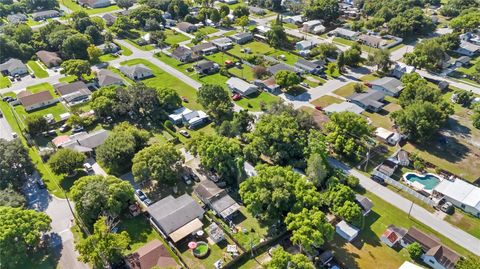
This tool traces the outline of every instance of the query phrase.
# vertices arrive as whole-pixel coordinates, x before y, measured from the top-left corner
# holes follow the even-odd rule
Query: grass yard
[[[329,95],[325,95],[321,97],[312,101],[311,104],[313,104],[315,106],[319,106],[323,108],[328,106],[332,104],[338,103],[342,103],[344,101],[336,97]]]
[[[69,83],[73,82],[77,80],[77,77],[74,75],[68,75],[70,76],[66,76],[59,79],[59,82],[68,83]]]
[[[126,43],[127,42],[133,46],[141,50],[145,51],[149,51],[154,49],[154,46],[150,44],[142,46],[138,45],[135,41],[129,39],[125,39]]]
[[[27,62],[27,66],[32,70],[36,78],[45,78],[49,76],[48,72],[41,67],[37,62],[31,60]]]
[[[456,211],[453,215],[449,215],[444,219],[459,228],[465,231],[478,238],[480,238],[480,218],[475,217],[469,214],[462,212],[458,209],[456,209]]]
[[[73,11],[78,11],[82,10],[86,12],[90,15],[107,12],[114,11],[120,9],[117,5],[112,5],[107,7],[91,9],[84,8],[79,5],[73,0],[59,0],[58,2],[62,5]]]
[[[105,54],[99,57],[99,60],[102,62],[108,62],[116,59],[119,58],[109,53],[108,53],[106,54]]]
[[[235,101],[235,103],[242,107],[251,111],[261,111],[262,105],[262,104],[268,107],[268,105],[277,102],[280,98],[276,96],[266,92],[261,91],[263,92],[261,92],[257,94],[253,94],[247,98],[245,97],[239,100],[240,101]]]
[[[225,65],[225,61],[228,60],[232,60],[232,61],[236,60],[236,59],[222,52],[217,52],[219,53],[212,54],[204,57],[207,59],[211,61],[215,62],[220,65]]]
[[[296,55],[292,53],[282,50],[278,50],[276,49],[275,51],[267,55],[276,58],[277,60],[285,62],[286,64],[293,65],[296,63],[299,57]]]
[[[190,39],[186,36],[180,33],[172,31],[171,29],[166,29],[168,30],[165,30],[166,37],[165,41],[166,43],[171,45],[180,43],[181,42],[189,40]]]
[[[338,88],[337,90],[333,91],[333,93],[346,98],[347,97],[355,93],[354,87],[356,83],[352,82],[351,82],[342,87]]]
[[[352,46],[357,42],[353,41],[338,37],[334,37],[336,38],[333,38],[333,42],[336,43],[343,45],[350,46]],[[371,46],[365,46],[367,45],[360,44],[360,46],[363,52],[372,53],[376,50],[378,50],[378,49],[370,47]]]
[[[371,73],[371,74],[366,75],[360,78],[361,81],[365,82],[369,82],[380,78],[380,76],[379,75],[375,73]]]
[[[122,55],[126,56],[130,56],[132,53],[132,51],[128,48],[118,43],[114,43],[120,47]]]
[[[388,130],[392,130],[392,126],[395,124],[393,122],[388,115],[383,115],[379,113],[371,113],[367,111],[365,111],[361,114],[367,117],[372,121],[372,125],[376,127],[382,127]]]
[[[54,96],[52,97],[58,97],[58,96],[55,92],[53,87],[50,83],[44,82],[46,83],[42,83],[30,86],[29,86],[25,89],[29,91],[32,93],[36,93],[47,90]]]
[[[218,29],[215,28],[211,26],[205,26],[207,27],[203,27],[198,30],[198,32],[202,32],[205,35],[207,35],[218,32]]]
[[[128,65],[143,64],[151,69],[152,69],[154,76],[141,81],[147,85],[147,86],[157,88],[171,88],[176,90],[180,96],[185,96],[190,102],[184,105],[192,109],[202,109],[202,106],[196,102],[196,90],[177,78],[164,71],[155,65],[148,61],[144,59],[133,59],[121,63],[121,65]]]
[[[11,82],[9,78],[0,74],[0,89],[6,88],[11,86],[12,83]]]
[[[59,102],[55,104],[41,109],[40,109],[29,112],[26,112],[23,106],[20,105],[15,107],[15,110],[21,118],[22,120],[26,118],[29,115],[42,115],[52,114],[57,121],[60,120],[60,115],[64,113],[68,112],[63,105]]]
[[[235,45],[232,49],[228,50],[228,52],[239,58],[243,58],[248,55],[253,55],[258,54],[266,55],[271,53],[275,50],[273,48],[267,44],[261,42],[255,41],[242,45]],[[241,52],[242,48],[243,50],[245,48],[250,48],[251,52],[252,53],[248,54]]]
[[[248,82],[252,81],[255,79],[254,74],[252,68],[245,64],[242,64],[242,68],[235,67],[228,69],[228,72]]]

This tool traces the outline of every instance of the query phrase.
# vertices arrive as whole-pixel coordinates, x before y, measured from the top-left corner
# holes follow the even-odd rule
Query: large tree
[[[141,150],[134,156],[133,161],[132,171],[135,181],[140,182],[150,181],[152,180],[161,183],[173,185],[176,182],[181,165],[183,161],[183,157],[179,150],[175,148],[172,144],[168,143],[166,144],[154,144]]]
[[[275,74],[275,80],[278,85],[286,89],[287,90],[291,88],[293,86],[297,85],[301,82],[301,78],[295,73],[290,71],[284,70],[282,70]]]
[[[18,189],[23,185],[26,180],[26,175],[32,173],[34,167],[28,154],[28,152],[19,139],[16,139],[11,141],[7,141],[3,139],[0,139],[0,189],[3,189],[10,185]]]
[[[92,264],[96,268],[108,268],[111,264],[119,262],[127,252],[127,248],[129,247],[130,239],[129,234],[125,231],[118,233],[113,233],[109,224],[107,224],[107,217],[102,217],[97,220],[94,226],[94,232],[85,238],[80,240],[76,246],[76,248],[80,255],[78,259],[84,262]]]
[[[67,148],[60,149],[51,156],[48,162],[48,164],[52,170],[56,174],[65,174],[70,175],[74,173],[76,169],[81,168],[84,162],[86,157],[83,153]]]
[[[105,214],[111,217],[118,217],[128,206],[130,202],[134,200],[133,193],[135,192],[129,182],[120,179],[113,176],[107,176],[105,177],[96,175],[94,176],[85,176],[75,181],[70,191],[71,197],[75,205],[75,211],[85,225],[89,228],[96,222],[100,215]]]
[[[51,229],[50,225],[51,221],[50,217],[44,213],[33,210],[27,210],[20,208],[4,207],[0,205],[0,268],[15,268],[20,264],[30,259],[30,256],[36,253],[41,242],[41,237]]]
[[[305,8],[305,15],[310,19],[321,19],[328,23],[332,23],[338,18],[340,14],[340,10],[338,1],[334,0],[315,0],[310,2],[310,5]]]
[[[289,40],[281,21],[279,17],[278,16],[276,20],[272,25],[270,30],[266,33],[266,37],[269,44],[275,48],[279,48],[286,47],[289,45]]]
[[[389,21],[387,25],[389,33],[398,36],[405,38],[406,37],[410,37],[418,35],[425,34],[432,32],[435,28],[435,24],[432,22],[431,18],[424,14],[424,11],[418,7],[414,7],[414,8],[406,10],[396,16],[396,17]]]
[[[304,255],[300,253],[298,254],[291,254],[287,252],[280,247],[273,251],[272,259],[266,264],[266,269],[288,269],[292,268],[299,269],[314,269],[316,268],[312,262]]]
[[[158,89],[157,90],[157,97],[160,103],[161,108],[167,112],[170,112],[178,108],[182,105],[182,101],[178,93],[174,89],[168,88],[160,88]]]
[[[117,0],[116,3],[119,7],[124,9],[127,10],[131,7],[133,6],[134,2],[133,0]]]
[[[294,244],[298,244],[304,251],[308,252],[312,251],[314,247],[320,247],[326,241],[333,240],[334,229],[332,225],[327,221],[324,213],[314,206],[312,209],[303,208],[303,210],[297,213],[289,213],[285,219],[285,223],[288,230],[292,232],[291,240]]]
[[[8,187],[4,189],[0,189],[0,206],[17,207],[24,207],[26,204],[26,200],[24,196],[19,192],[15,191],[12,187]]]
[[[317,187],[319,188],[323,188],[326,184],[328,177],[329,172],[328,165],[323,156],[317,153],[313,153],[315,154],[311,154],[307,161],[307,169],[306,171],[308,179]]]
[[[477,9],[472,9],[472,10],[461,15],[455,18],[450,21],[450,27],[457,31],[472,31],[479,28],[480,26],[480,11]]]
[[[83,34],[78,33],[67,37],[63,42],[61,47],[61,51],[65,58],[70,59],[88,59],[88,56],[87,49],[90,45],[90,42],[88,38]]]
[[[387,49],[379,49],[368,55],[368,60],[371,65],[377,66],[377,71],[381,71],[385,73],[388,73],[393,62],[390,59],[390,51]]]
[[[233,104],[230,99],[229,94],[221,85],[213,84],[204,84],[199,90],[197,94],[198,101],[202,106],[206,108],[209,115],[215,122],[219,123],[226,119],[230,119],[233,113]]]
[[[29,134],[34,136],[48,130],[48,123],[46,119],[41,115],[35,114],[31,114],[26,117],[25,120],[26,129]]]
[[[84,76],[89,76],[91,73],[91,67],[89,62],[85,60],[79,60],[71,59],[73,60],[68,60],[62,63],[61,66],[63,68],[63,72],[68,75],[73,75],[77,77],[78,79],[82,80]]]
[[[362,215],[362,211],[359,205],[358,206],[355,202],[348,200],[343,203],[343,205],[337,206],[332,209],[332,211],[335,215],[348,222],[350,222],[359,219]]]

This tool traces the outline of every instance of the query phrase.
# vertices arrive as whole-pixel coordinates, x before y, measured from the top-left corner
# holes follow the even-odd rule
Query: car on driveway
[[[145,194],[141,190],[137,189],[136,191],[135,189],[135,195],[142,201],[144,201],[148,199]]]
[[[200,182],[200,179],[196,173],[192,172],[190,175],[192,179],[196,182]]]
[[[146,206],[148,206],[154,203],[149,199],[148,198],[143,201]]]
[[[192,182],[189,176],[187,175],[182,175],[182,178],[186,185],[191,185],[192,183]]]
[[[189,133],[187,132],[189,131],[184,130],[180,130],[179,133],[184,136],[184,137],[189,138],[191,137]]]

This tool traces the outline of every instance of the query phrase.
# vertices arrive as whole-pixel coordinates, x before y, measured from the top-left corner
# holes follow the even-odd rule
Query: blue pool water
[[[422,184],[426,190],[432,190],[440,181],[441,180],[437,177],[429,174],[421,176],[411,173],[409,173],[405,175],[405,177],[406,179],[411,182],[415,182],[416,181]]]

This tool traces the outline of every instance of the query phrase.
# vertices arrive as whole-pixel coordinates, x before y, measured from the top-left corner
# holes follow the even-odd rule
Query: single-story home
[[[378,36],[369,35],[365,34],[361,34],[358,38],[357,40],[361,43],[368,46],[375,48],[379,48],[385,45],[386,45],[386,41],[380,37]]]
[[[266,10],[265,9],[253,6],[249,6],[249,11],[254,14],[259,15],[264,15],[266,14]]]
[[[329,36],[335,36],[343,38],[350,40],[356,40],[359,34],[359,32],[358,32],[343,28],[336,28],[336,29],[328,33]]]
[[[230,37],[231,40],[238,44],[244,44],[253,40],[253,36],[252,33],[248,32],[241,32],[243,33],[238,33],[231,36]]]
[[[400,150],[397,154],[396,158],[399,165],[406,167],[410,165],[410,161],[409,157],[408,152],[404,150]]]
[[[256,31],[261,35],[264,35],[271,30],[271,28],[267,26],[261,25],[260,25],[256,27]]]
[[[7,20],[9,23],[16,24],[22,23],[26,21],[27,21],[27,15],[19,13],[15,14],[13,14],[7,15]]]
[[[409,74],[415,72],[416,68],[414,66],[410,66],[400,62],[397,62],[393,68],[391,72],[391,75],[399,79],[405,74]]]
[[[360,115],[365,109],[354,103],[348,102],[343,102],[341,103],[335,103],[323,108],[323,111],[327,114],[338,113],[342,112],[347,111]]]
[[[371,82],[370,83],[372,89],[374,90],[381,91],[390,96],[394,96],[394,97],[398,96],[403,89],[403,86],[401,81],[396,78],[392,77],[385,77],[378,79]]]
[[[433,189],[433,193],[443,195],[445,200],[452,203],[455,206],[475,216],[480,217],[480,188],[467,182],[460,179],[446,179],[440,181],[438,185]]]
[[[137,65],[127,66],[121,66],[119,69],[124,75],[133,80],[138,80],[153,76],[152,70],[143,64],[135,64]]]
[[[297,61],[293,66],[304,71],[311,74],[320,74],[324,68],[325,62],[321,59],[313,61],[309,61],[299,57]]]
[[[30,111],[48,106],[58,102],[58,99],[53,97],[49,90],[45,90],[47,91],[43,91],[36,93],[32,93],[27,91],[23,91],[17,94],[18,99],[19,101],[24,107],[27,112]]]
[[[195,71],[199,74],[203,75],[207,75],[212,74],[218,72],[219,68],[219,66],[218,64],[211,61],[206,60],[202,60],[198,62],[194,65],[194,67]]]
[[[314,28],[317,26],[323,25],[321,24],[324,23],[320,20],[310,20],[312,21],[307,21],[303,23],[303,28],[301,29],[305,32],[313,33]]]
[[[303,73],[303,70],[298,69],[286,64],[282,63],[279,63],[272,66],[268,67],[267,66],[267,71],[273,75],[274,75],[283,70],[293,72],[299,74]]]
[[[110,26],[114,24],[117,17],[114,13],[107,13],[102,16],[103,20],[104,19],[107,26]]]
[[[194,191],[196,195],[201,201],[212,209],[217,215],[226,220],[232,219],[235,213],[240,209],[240,205],[223,189],[219,188],[215,183],[209,180],[204,180],[196,187]]]
[[[264,80],[262,80],[256,79],[253,83],[257,86],[267,91],[267,92],[274,93],[280,89],[280,87],[276,82],[274,77],[271,77]]]
[[[480,46],[474,44],[466,41],[461,41],[460,44],[459,48],[456,49],[455,52],[460,54],[463,55],[471,57],[475,55],[480,52]]]
[[[173,58],[181,62],[188,62],[192,61],[193,55],[193,53],[191,49],[187,47],[183,46],[178,46],[171,54]]]
[[[241,79],[235,77],[231,77],[226,83],[227,85],[232,92],[234,92],[238,93],[243,96],[247,96],[258,91],[258,86],[249,83]]]
[[[395,172],[398,166],[396,159],[392,158],[390,158],[385,160],[379,165],[374,169],[373,175],[379,178],[385,179],[391,177]]]
[[[78,81],[70,83],[60,83],[53,85],[54,89],[61,98],[65,102],[70,105],[72,105],[83,102],[89,99],[92,93],[88,88],[88,86],[82,81]]]
[[[176,27],[180,30],[187,33],[193,32],[197,31],[197,27],[194,25],[188,22],[179,22]]]
[[[46,66],[50,68],[53,67],[58,66],[62,63],[62,59],[60,58],[56,52],[52,52],[43,50],[41,50],[36,53],[37,58]]]
[[[91,133],[82,132],[68,136],[68,139],[64,137],[60,136],[51,141],[58,148],[69,148],[76,151],[84,153],[92,153],[97,148],[104,143],[110,133],[107,130],[101,129],[96,131],[90,132]]]
[[[403,237],[407,232],[405,229],[397,227],[393,225],[389,225],[383,234],[381,235],[380,240],[385,244],[390,247],[393,247],[400,243],[400,242]]]
[[[466,67],[470,65],[471,65],[471,58],[467,56],[461,56],[455,60],[454,64],[456,67],[460,67],[464,66]]]
[[[173,111],[173,113],[168,116],[169,120],[173,122],[171,123],[178,124],[183,124],[189,127],[190,128],[195,128],[199,126],[208,121],[208,116],[205,112],[201,111],[193,111],[187,108],[183,107],[182,107]]]
[[[191,50],[194,52],[192,53],[196,53],[200,55],[209,55],[217,52],[218,50],[218,48],[211,42],[207,42],[205,43],[201,43],[192,47]]]
[[[117,74],[107,69],[101,69],[96,72],[96,77],[95,81],[97,86],[100,87],[108,86],[113,85],[123,85],[124,83],[123,79]]]
[[[87,6],[91,8],[98,8],[110,6],[112,3],[111,4],[110,0],[78,0],[79,3],[85,6]]]
[[[0,65],[0,72],[3,74],[13,76],[19,75],[28,74],[28,69],[26,65],[20,60],[18,59],[12,58],[7,61],[1,64]]]
[[[318,42],[312,39],[313,40],[304,40],[300,41],[295,44],[295,49],[300,51],[305,50],[309,50],[316,46],[318,43]]]
[[[222,50],[227,50],[233,47],[233,44],[231,39],[224,37],[220,38],[218,38],[211,41],[218,49],[224,51]]]
[[[428,265],[433,268],[438,269],[454,269],[456,263],[460,260],[461,256],[449,248],[441,244],[439,239],[431,235],[426,234],[412,226],[401,240],[401,245],[405,247],[415,242],[419,243],[421,245],[423,253],[421,259]]]
[[[422,267],[408,261],[406,261],[397,269],[424,269],[424,267]]]
[[[120,47],[114,43],[112,42],[104,42],[106,43],[96,46],[104,53],[115,53],[119,51],[120,49]]]
[[[384,92],[380,91],[375,91],[370,89],[365,92],[359,93],[355,93],[352,95],[346,98],[348,101],[356,104],[366,110],[377,112],[381,110],[381,109],[384,105],[383,101],[386,95]]]
[[[50,18],[59,17],[60,15],[59,11],[55,10],[44,10],[46,11],[41,11],[33,13],[32,13],[31,17],[32,15],[33,20],[38,21]]]
[[[359,194],[355,194],[355,203],[356,203],[361,207],[363,215],[364,216],[368,215],[373,207],[373,202],[372,204],[371,200],[366,197]]]
[[[385,143],[387,143],[393,146],[397,144],[401,139],[401,135],[399,133],[391,131],[381,127],[379,127],[375,130],[375,134],[377,138],[381,141]]]
[[[147,269],[155,267],[160,268],[181,268],[176,261],[172,256],[167,248],[159,239],[154,239],[141,247],[135,252],[129,255],[125,258],[125,262],[129,269]]]
[[[360,231],[359,229],[343,220],[341,221],[335,225],[335,229],[336,233],[349,242],[353,241],[358,235]]]
[[[176,198],[170,195],[149,206],[147,210],[151,217],[152,222],[160,229],[163,234],[167,236],[175,243],[180,241],[190,235],[202,229],[203,225],[202,220],[205,212],[202,208],[192,197],[187,194],[184,194]]]
[[[303,20],[302,15],[294,15],[296,16],[292,16],[282,17],[282,20],[284,23],[299,24],[303,23]]]

